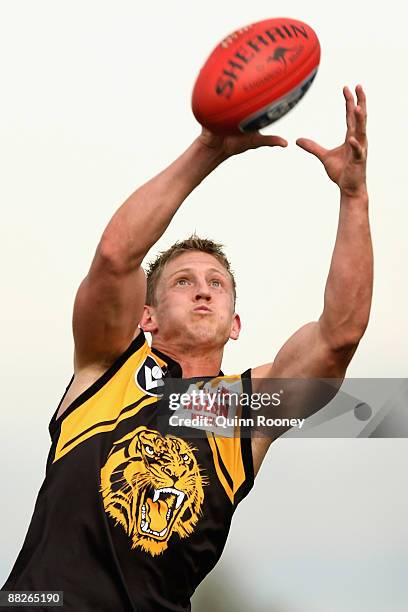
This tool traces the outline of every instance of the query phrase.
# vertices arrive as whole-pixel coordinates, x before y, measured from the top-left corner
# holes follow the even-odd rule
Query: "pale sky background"
[[[49,445],[47,425],[72,375],[71,312],[77,287],[87,272],[102,231],[116,209],[131,192],[174,160],[200,132],[190,109],[191,91],[199,69],[215,45],[231,31],[255,21],[284,15],[302,20],[314,27],[322,46],[321,68],[309,93],[293,111],[263,133],[284,135],[291,143],[287,150],[261,148],[227,161],[192,193],[157,246],[160,250],[195,231],[224,243],[238,279],[238,309],[244,324],[241,340],[227,348],[223,369],[231,374],[271,360],[285,340],[305,322],[318,318],[336,230],[339,196],[318,161],[294,145],[296,137],[310,137],[327,146],[338,146],[345,134],[342,86],[363,83],[367,92],[369,117],[369,182],[372,232],[375,251],[375,291],[370,325],[347,374],[356,377],[407,377],[407,231],[406,160],[408,87],[404,76],[407,63],[406,6],[394,0],[385,5],[345,1],[335,4],[318,0],[287,2],[283,8],[267,1],[200,3],[180,2],[4,0],[0,1],[0,197],[2,216],[0,244],[2,267],[1,353],[2,424],[0,434],[0,471],[4,489],[0,511],[0,584],[4,584],[22,544],[43,477]],[[253,491],[237,512],[222,560],[196,593],[192,610],[276,612],[401,612],[407,608],[408,504],[405,482],[408,453],[407,440],[285,440],[272,444]]]

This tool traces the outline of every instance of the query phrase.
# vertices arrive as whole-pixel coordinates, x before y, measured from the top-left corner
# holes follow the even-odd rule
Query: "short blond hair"
[[[229,262],[222,249],[223,245],[206,238],[201,238],[193,233],[189,238],[175,243],[168,249],[160,253],[153,261],[148,264],[146,272],[147,274],[147,284],[146,305],[155,305],[156,290],[158,282],[166,264],[181,254],[190,251],[200,251],[214,256],[223,266],[227,271],[231,279],[233,292],[234,306],[236,299],[236,285],[234,275]]]

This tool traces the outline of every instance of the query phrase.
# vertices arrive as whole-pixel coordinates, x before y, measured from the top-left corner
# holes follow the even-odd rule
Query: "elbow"
[[[368,321],[366,322],[357,324],[340,326],[335,328],[327,328],[321,320],[320,320],[322,332],[329,347],[332,353],[338,355],[353,355],[359,344],[364,334],[367,327]]]
[[[335,335],[326,340],[328,346],[327,355],[330,366],[331,376],[335,378],[344,378],[348,367],[357,349],[363,334],[356,333],[343,334]]]
[[[121,274],[137,268],[141,265],[143,258],[144,257],[133,254],[125,253],[118,245],[117,241],[113,242],[109,237],[102,236],[97,248],[96,254],[106,269],[110,270],[113,273]]]
[[[361,326],[351,327],[340,334],[338,338],[336,338],[336,342],[335,346],[337,350],[342,351],[349,351],[357,348],[361,340],[364,335],[367,325]]]
[[[109,242],[102,238],[98,245],[96,250],[94,262],[98,264],[98,267],[102,266],[105,271],[109,271],[111,273],[119,273],[124,264],[120,260],[119,254],[115,252],[115,250]]]

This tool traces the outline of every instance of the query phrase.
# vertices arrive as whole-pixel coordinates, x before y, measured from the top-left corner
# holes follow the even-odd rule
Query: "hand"
[[[272,146],[286,147],[288,144],[286,140],[278,136],[273,136],[263,135],[258,131],[239,134],[220,134],[214,133],[203,127],[201,134],[198,139],[201,144],[213,152],[219,154],[223,160],[224,160],[234,155],[242,153],[250,149],[255,149],[264,146],[274,147]]]
[[[357,102],[356,106],[352,92],[345,86],[343,92],[346,103],[346,117],[347,129],[345,141],[342,145],[332,150],[328,150],[311,140],[303,138],[297,139],[296,144],[305,150],[314,155],[322,162],[330,179],[337,184],[342,192],[350,196],[357,196],[366,194],[366,171],[367,149],[366,123],[367,119],[366,104],[366,96],[361,85],[356,86]]]

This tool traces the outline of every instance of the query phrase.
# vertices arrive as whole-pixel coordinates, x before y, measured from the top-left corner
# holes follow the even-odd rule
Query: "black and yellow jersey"
[[[242,434],[226,438],[205,430],[199,436],[186,426],[170,427],[168,402],[160,394],[162,379],[182,380],[180,365],[161,352],[151,348],[142,331],[111,367],[57,418],[58,410],[72,382],[73,377],[50,423],[51,447],[48,457],[45,478],[40,490],[25,541],[3,590],[33,590],[64,591],[64,609],[78,612],[133,611],[137,612],[186,611],[191,609],[190,598],[197,586],[218,561],[224,547],[235,508],[252,487],[254,481],[250,437]],[[237,379],[250,392],[250,370],[241,375],[226,378],[221,372],[218,381]]]

